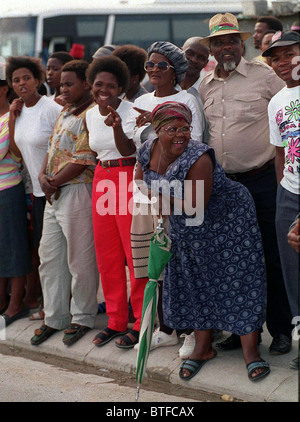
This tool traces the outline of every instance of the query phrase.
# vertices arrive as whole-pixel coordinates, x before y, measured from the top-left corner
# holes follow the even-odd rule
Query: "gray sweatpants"
[[[81,183],[79,184],[71,184],[61,188],[61,193],[58,200],[53,200],[52,206],[47,202],[44,215],[43,231],[39,251],[41,265],[39,269],[44,302],[45,324],[53,328],[60,330],[67,328],[71,322],[93,328],[97,309],[97,293],[99,282],[99,274],[96,261],[94,246],[92,219],[91,194],[92,185]]]
[[[294,194],[279,185],[277,193],[276,214],[276,230],[280,257],[284,279],[288,299],[293,317],[300,316],[299,307],[299,254],[288,244],[287,237],[290,227],[299,212],[299,195]]]

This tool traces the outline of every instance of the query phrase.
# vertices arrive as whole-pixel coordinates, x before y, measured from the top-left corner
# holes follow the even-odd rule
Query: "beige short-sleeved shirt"
[[[249,171],[261,167],[275,156],[275,147],[269,143],[268,105],[271,98],[286,85],[271,68],[261,62],[249,62],[242,58],[239,64],[225,80],[217,76],[218,66],[210,73],[205,76],[199,87],[199,93],[204,107],[204,111],[210,127],[210,134],[209,145],[215,150],[216,158],[227,173],[239,173]]]

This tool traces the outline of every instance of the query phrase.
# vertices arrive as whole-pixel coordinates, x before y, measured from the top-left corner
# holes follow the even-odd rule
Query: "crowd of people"
[[[43,321],[29,342],[36,347],[58,331],[64,330],[63,344],[71,346],[93,328],[99,308],[97,297],[101,283],[108,323],[92,340],[100,348],[115,338],[115,346],[125,349],[138,348],[144,291],[147,282],[150,241],[159,215],[163,215],[165,227],[172,242],[172,256],[159,279],[158,326],[153,334],[151,348],[176,345],[180,334],[186,337],[178,355],[183,359],[179,374],[180,378],[188,381],[201,370],[202,366],[217,355],[217,349],[224,351],[242,348],[249,380],[258,381],[270,374],[270,365],[260,356],[259,349],[264,323],[272,338],[269,353],[279,355],[288,353],[292,346],[293,317],[299,317],[299,251],[300,145],[299,78],[296,58],[300,56],[300,37],[297,24],[285,32],[279,19],[270,16],[258,18],[252,40],[262,54],[250,61],[244,58],[245,43],[253,34],[240,31],[236,17],[230,13],[213,15],[209,23],[210,36],[190,38],[180,47],[166,40],[154,42],[146,51],[135,45],[103,46],[96,51],[91,62],[74,57],[75,50],[54,52],[44,68],[40,59],[26,56],[8,57],[0,86],[0,314],[8,325],[23,317]],[[230,336],[212,346],[213,341],[225,330]],[[167,195],[162,187],[175,181],[177,186]],[[210,55],[214,57],[215,69],[205,72]],[[200,195],[203,203],[202,217],[196,211]],[[299,356],[289,363],[292,368],[299,369]],[[134,312],[132,328],[128,328],[130,309]],[[153,196],[158,197],[159,213],[153,207]],[[47,85],[50,95],[41,91]],[[40,303],[38,312],[30,312]],[[170,212],[164,216],[165,204]]]

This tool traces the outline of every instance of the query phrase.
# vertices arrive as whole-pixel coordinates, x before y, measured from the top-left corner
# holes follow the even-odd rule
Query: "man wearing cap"
[[[210,47],[210,55],[215,57],[217,64],[215,70],[205,76],[199,87],[199,91],[210,130],[210,137],[209,144],[215,151],[217,161],[222,165],[228,177],[245,185],[251,193],[255,201],[259,225],[261,231],[265,255],[268,285],[267,320],[267,327],[273,339],[270,349],[271,354],[281,354],[289,352],[291,348],[292,317],[284,285],[277,244],[275,225],[276,195],[277,186],[274,162],[275,158],[275,147],[269,143],[269,133],[267,108],[270,100],[284,85],[271,68],[258,61],[247,62],[242,56],[244,42],[250,37],[251,33],[239,31],[238,21],[235,16],[229,13],[215,15],[209,22],[210,35],[199,42]],[[224,350],[230,350],[240,346],[240,338],[232,335],[218,346]]]
[[[264,51],[263,56],[270,58],[272,67],[276,73],[287,85],[271,99],[268,108],[270,132],[270,143],[276,147],[275,165],[278,185],[276,211],[276,226],[279,250],[282,267],[286,289],[293,317],[297,319],[299,315],[299,256],[296,250],[291,249],[287,241],[287,234],[299,211],[300,187],[300,156],[299,133],[300,124],[299,101],[299,88],[300,82],[299,67],[300,45],[300,36],[297,32],[289,31],[283,32],[279,31],[273,36],[270,47]],[[299,357],[292,361],[292,368],[299,367]]]

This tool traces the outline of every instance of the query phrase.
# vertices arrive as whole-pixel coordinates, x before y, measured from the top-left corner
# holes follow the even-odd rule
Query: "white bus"
[[[155,41],[169,40],[180,47],[189,36],[208,36],[208,21],[214,14],[229,12],[236,14],[242,12],[242,2],[237,0],[229,1],[198,0],[192,1],[158,0],[86,0],[87,6],[84,0],[0,0],[0,56],[6,57],[13,55],[28,55],[40,57],[59,50],[69,51],[73,43],[83,44],[85,48],[85,59],[90,60],[92,55],[100,46],[108,44],[120,45],[131,43],[146,49]]]

